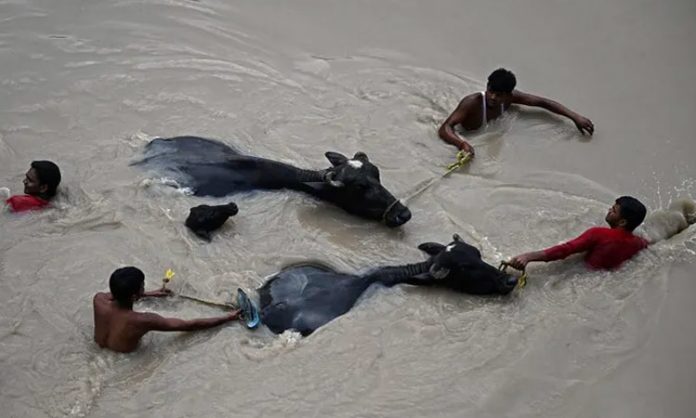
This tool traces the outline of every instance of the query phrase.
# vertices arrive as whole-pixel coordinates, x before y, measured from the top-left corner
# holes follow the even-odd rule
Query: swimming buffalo
[[[381,221],[390,227],[397,227],[407,222],[411,217],[410,210],[381,185],[379,170],[368,158],[365,153],[359,152],[350,159],[339,153],[328,151],[325,155],[331,164],[329,168],[321,170],[302,169],[280,162],[241,154],[229,146],[218,141],[190,136],[184,136],[165,139],[155,139],[146,145],[144,158],[133,164],[146,167],[176,181],[180,186],[189,187],[196,196],[224,197],[239,192],[261,189],[289,189],[301,191],[337,205],[352,214],[368,219]]]
[[[337,272],[328,267],[314,264],[305,264],[288,267],[270,278],[258,291],[260,299],[261,321],[276,334],[288,330],[295,330],[307,336],[321,326],[349,311],[367,288],[376,283],[389,287],[400,284],[436,286],[473,294],[509,294],[517,285],[517,278],[504,273],[482,261],[478,250],[464,242],[455,234],[453,242],[447,245],[432,243],[421,244],[418,248],[430,255],[428,260],[420,263],[379,268],[364,275],[354,275]]]

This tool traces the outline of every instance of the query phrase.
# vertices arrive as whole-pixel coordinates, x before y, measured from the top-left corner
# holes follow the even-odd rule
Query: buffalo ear
[[[465,242],[458,233],[454,233],[452,237],[453,241],[458,242],[464,243]]]
[[[434,256],[438,254],[443,251],[446,247],[443,245],[438,243],[432,242],[427,242],[419,245],[418,248],[426,253],[431,256]]]
[[[364,152],[360,151],[358,152],[356,152],[353,158],[356,160],[363,162],[369,162],[369,158],[368,157]]]
[[[344,164],[348,161],[348,158],[342,154],[336,152],[332,152],[330,151],[325,153],[326,157],[333,166],[338,166]]]

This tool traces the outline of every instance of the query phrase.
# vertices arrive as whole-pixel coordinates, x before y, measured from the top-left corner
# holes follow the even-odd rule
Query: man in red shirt
[[[510,260],[510,265],[520,270],[524,269],[529,262],[536,261],[551,261],[563,259],[573,254],[585,252],[584,261],[592,269],[611,270],[617,268],[623,263],[648,245],[646,240],[633,234],[632,231],[642,223],[646,215],[646,208],[641,202],[630,196],[618,197],[615,203],[609,210],[605,219],[610,228],[598,227],[591,228],[575,239],[544,250],[526,253],[516,256]]]
[[[61,180],[61,174],[57,165],[50,161],[33,161],[23,181],[24,187],[24,195],[16,195],[9,198],[5,202],[9,207],[12,212],[20,212],[44,208],[56,194],[58,186]]]

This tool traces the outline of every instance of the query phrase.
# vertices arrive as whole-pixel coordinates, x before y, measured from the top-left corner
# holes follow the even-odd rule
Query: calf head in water
[[[231,216],[238,214],[238,206],[233,202],[223,205],[201,205],[191,208],[189,215],[184,224],[193,231],[198,236],[209,242],[211,239],[211,232],[221,227],[227,220]]]
[[[338,152],[326,152],[326,157],[333,166],[325,171],[324,179],[332,189],[332,200],[348,212],[365,218],[383,221],[388,227],[397,227],[407,222],[411,217],[411,212],[381,184],[379,169],[369,161],[368,156],[362,152],[357,152],[351,160]]]
[[[472,294],[506,294],[513,290],[517,283],[517,278],[502,272],[498,269],[488,264],[482,260],[479,250],[463,241],[458,234],[454,234],[452,242],[447,245],[432,242],[420,244],[418,248],[430,255],[429,261],[430,265],[428,273],[417,278],[426,281],[422,284],[437,285]],[[411,281],[412,284],[419,284],[418,281]]]

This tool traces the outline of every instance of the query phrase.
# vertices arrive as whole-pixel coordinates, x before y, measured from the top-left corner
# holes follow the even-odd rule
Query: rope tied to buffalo
[[[456,156],[456,161],[450,164],[446,167],[446,171],[440,176],[434,178],[404,198],[403,201],[406,202],[421,194],[422,193],[438,181],[448,176],[455,171],[463,167],[473,158],[472,154],[467,152],[459,151]]]
[[[419,188],[402,199],[396,199],[389,205],[387,207],[383,213],[383,221],[387,215],[396,204],[400,202],[405,203],[421,194],[422,193],[438,181],[446,177],[453,172],[460,168],[464,167],[473,157],[471,153],[459,151],[456,156],[456,161],[446,167],[445,173],[440,176],[435,177]]]

